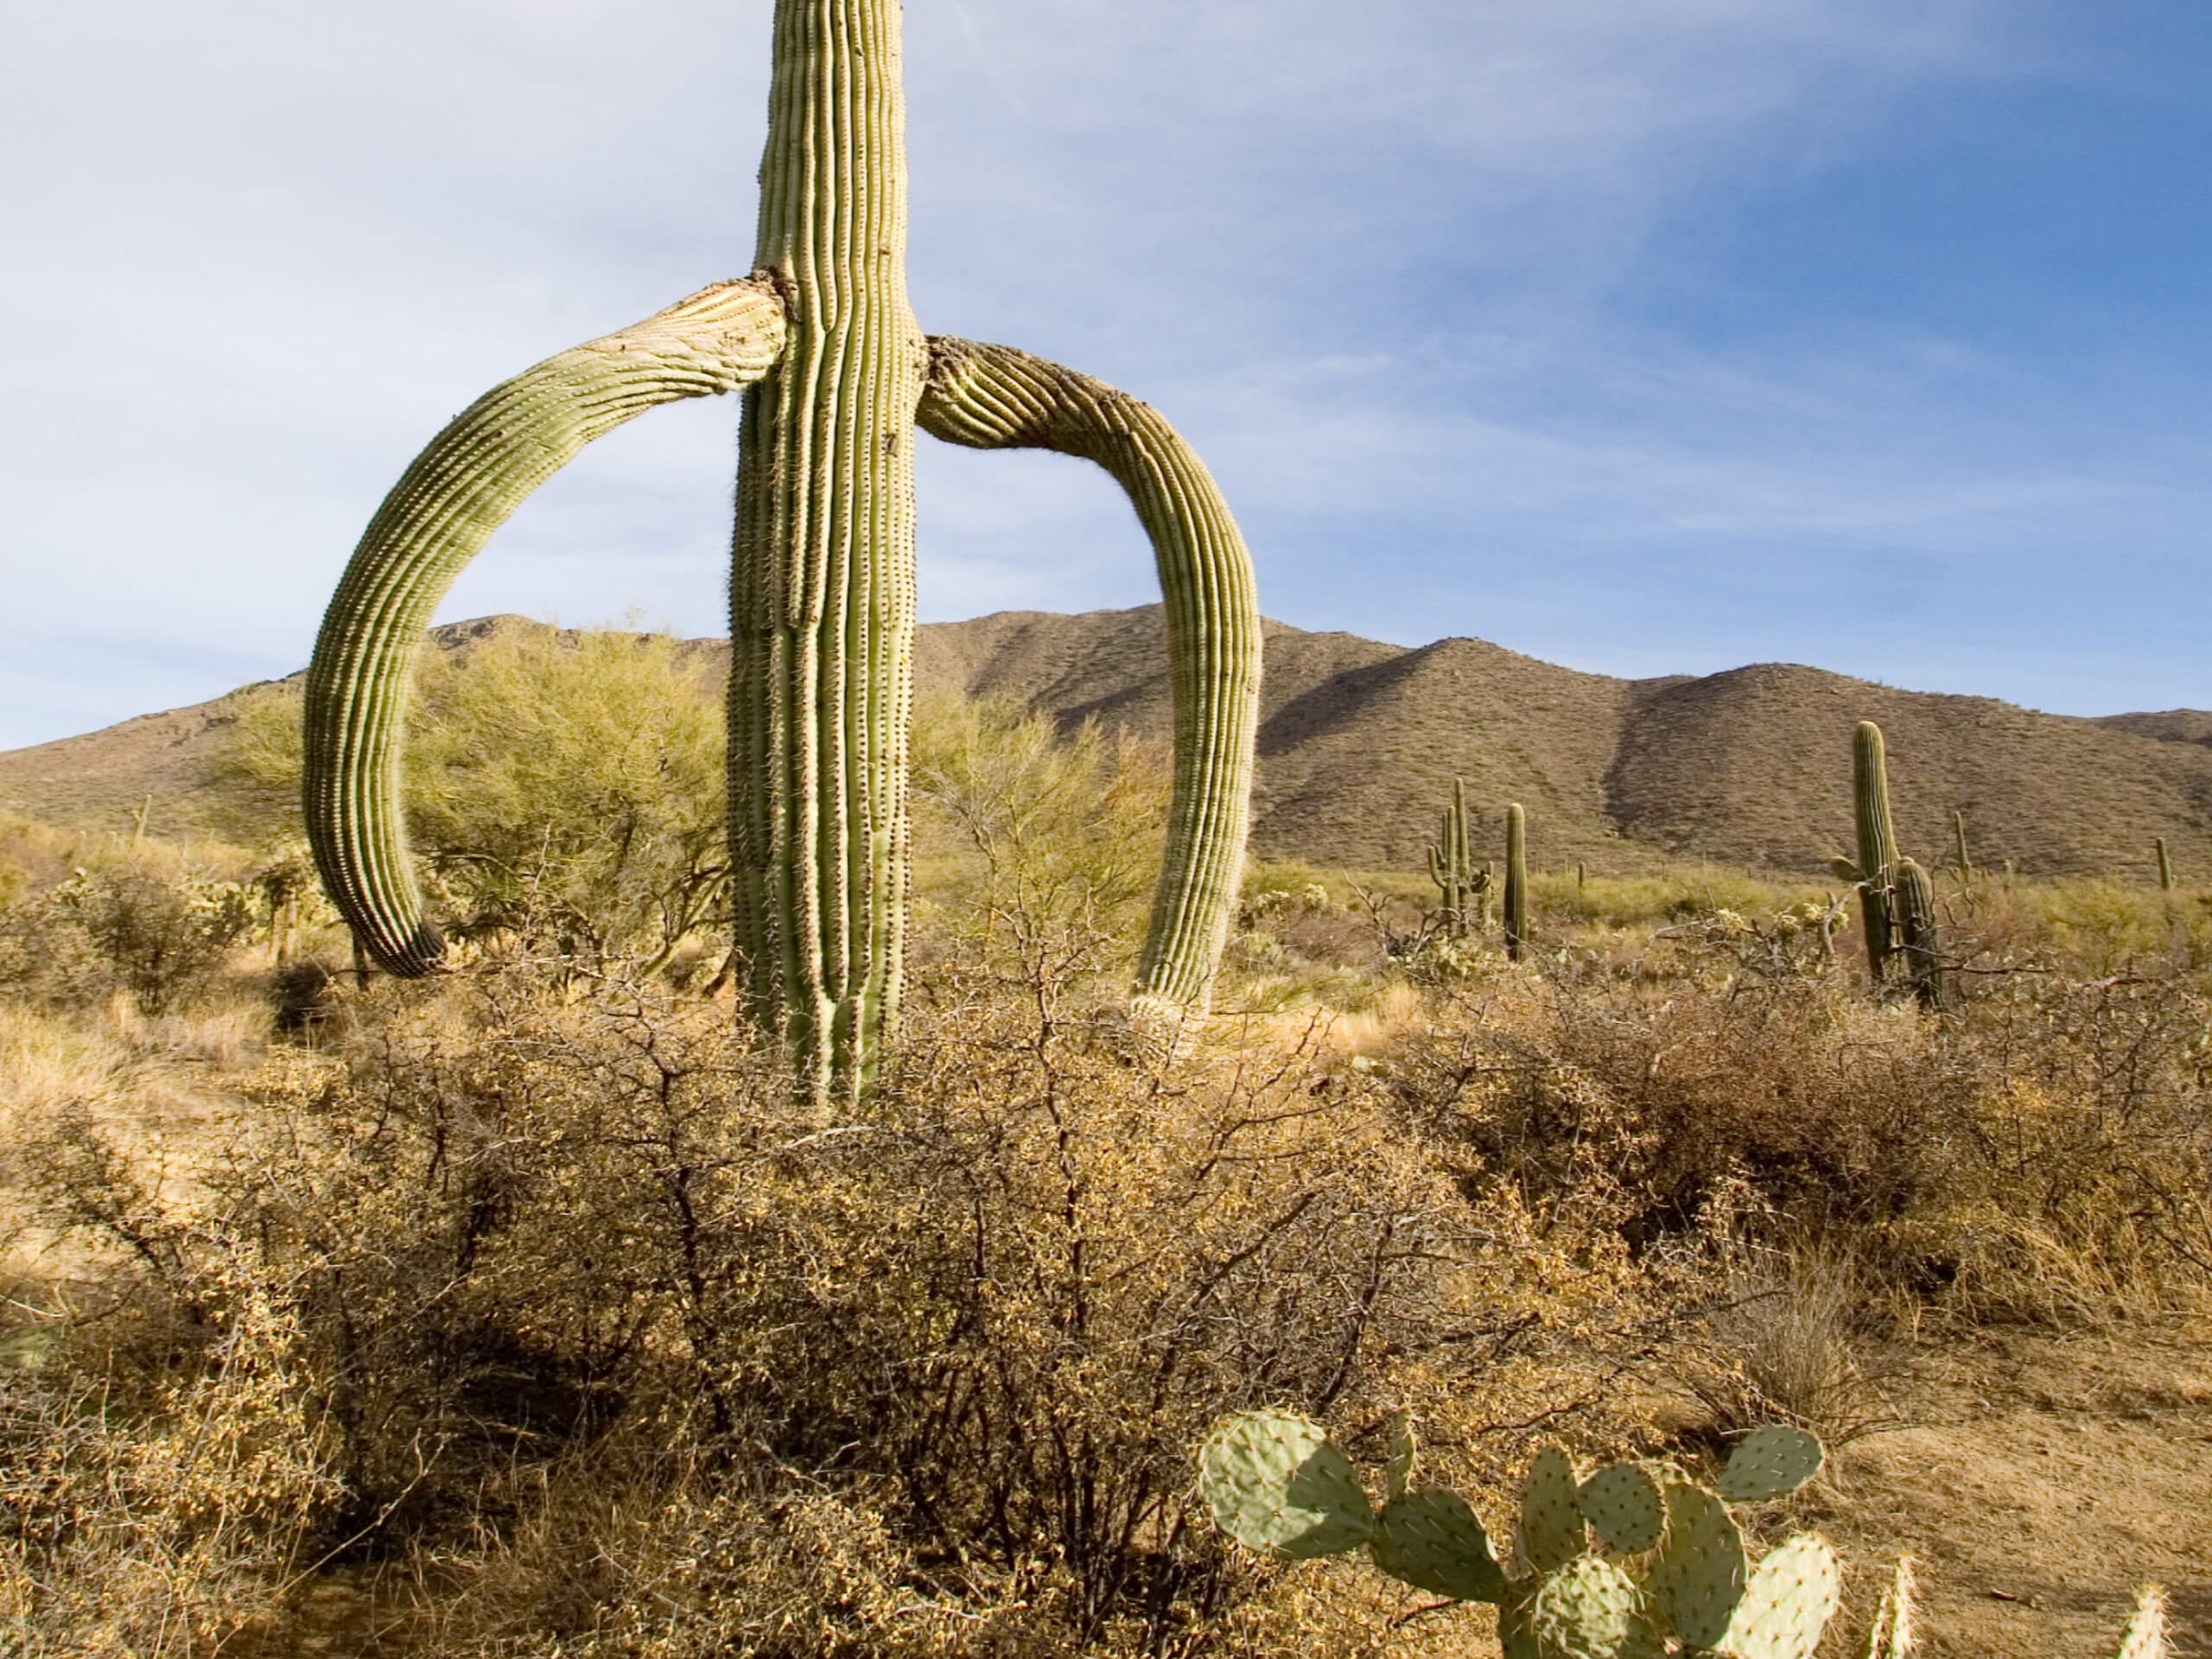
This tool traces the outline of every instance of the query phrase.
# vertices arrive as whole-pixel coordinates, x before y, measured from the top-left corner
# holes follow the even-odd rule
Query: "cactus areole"
[[[409,686],[425,626],[457,572],[529,493],[593,438],[666,400],[741,390],[742,410],[730,593],[729,825],[736,931],[751,1019],[784,1043],[803,1083],[818,1094],[856,1090],[873,1071],[898,1009],[908,840],[906,785],[914,627],[912,452],[915,429],[970,448],[1043,448],[1096,461],[1125,488],[1153,545],[1166,601],[1174,707],[1175,765],[1166,850],[1135,992],[1153,1012],[1203,1006],[1232,915],[1246,836],[1262,647],[1249,561],[1236,526],[1205,466],[1154,410],[1096,380],[1007,347],[924,334],[910,308],[904,265],[906,201],[898,0],[779,0],[754,273],[701,291],[644,322],[556,356],[494,389],[456,418],[411,465],[372,521],[327,610],[308,675],[304,810],[318,864],[334,898],[376,962],[400,976],[429,972],[445,947],[423,913],[405,850],[397,777]]]

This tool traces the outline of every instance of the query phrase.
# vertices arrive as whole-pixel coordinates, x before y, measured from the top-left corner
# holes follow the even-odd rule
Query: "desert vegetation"
[[[1914,1368],[1981,1341],[2165,1330],[2197,1314],[2212,1255],[2212,1116],[2206,1102],[2208,906],[2190,887],[1934,872],[1949,997],[1935,1008],[1870,971],[1850,887],[1697,866],[1628,879],[1542,868],[1542,820],[1528,819],[1522,950],[1424,874],[1262,864],[1250,871],[1212,1014],[1167,1035],[1126,1011],[1172,786],[1168,756],[1141,740],[957,697],[923,701],[915,734],[916,888],[908,1028],[875,1088],[826,1117],[780,1052],[732,1019],[712,786],[721,737],[680,653],[587,633],[492,648],[428,690],[411,805],[426,872],[455,939],[449,970],[418,982],[358,975],[347,932],[302,876],[284,782],[299,751],[285,721],[242,717],[216,778],[228,840],[8,821],[0,846],[0,1033],[10,1281],[0,1382],[6,1487],[0,1630],[24,1654],[1288,1654],[1481,1650],[1491,1618],[1348,1563],[1271,1561],[1225,1538],[1195,1485],[1198,1447],[1232,1413],[1295,1412],[1378,1466],[1399,1413],[1418,1426],[1425,1468],[1507,1538],[1520,1471],[1541,1446],[1707,1469],[1746,1429],[1789,1423],[1849,1458],[1911,1414]],[[1896,1541],[1845,1536],[1837,1643],[1863,1640]],[[1840,1524],[1836,1488],[1821,1482],[1749,1517],[1754,1535]],[[2107,1648],[2145,1565],[2119,1564],[2084,1622]]]

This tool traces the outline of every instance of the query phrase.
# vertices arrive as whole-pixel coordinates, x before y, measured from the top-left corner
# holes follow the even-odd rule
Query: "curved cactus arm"
[[[1162,416],[1144,404],[1098,381],[1012,348],[947,337],[931,338],[929,376],[917,416],[922,430],[946,442],[973,448],[1039,448],[1095,461],[1124,487],[1153,543],[1166,604],[1172,660],[1175,734],[1174,779],[1166,855],[1135,989],[1141,1002],[1203,1007],[1232,920],[1248,830],[1261,664],[1261,621],[1249,554],[1228,508],[1203,463]]]
[[[410,465],[372,520],[326,613],[308,671],[305,716],[304,814],[316,862],[334,900],[378,963],[397,975],[417,976],[435,967],[444,942],[425,920],[407,855],[398,803],[397,765],[411,676],[425,626],[458,572],[531,492],[597,437],[662,402],[728,391],[761,378],[779,359],[785,330],[784,305],[767,281],[753,279],[712,285],[638,324],[556,355],[493,389],[453,420]]]

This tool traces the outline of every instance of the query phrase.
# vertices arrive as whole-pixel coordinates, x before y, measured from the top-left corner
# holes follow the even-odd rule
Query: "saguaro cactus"
[[[1446,930],[1452,938],[1464,938],[1468,933],[1477,881],[1471,865],[1464,780],[1455,779],[1452,804],[1444,810],[1439,841],[1427,850],[1430,877],[1440,890]]]
[[[1923,868],[1909,857],[1898,859],[1891,868],[1890,900],[1897,931],[1897,949],[1913,995],[1924,1007],[1940,1008],[1946,1001],[1940,954],[1940,938],[1932,883]]]
[[[1962,886],[1970,887],[1973,883],[1974,873],[1970,858],[1963,810],[1954,810],[1955,861],[1956,871]]]
[[[1525,813],[1520,803],[1512,803],[1506,809],[1506,866],[1503,897],[1503,925],[1508,958],[1518,961],[1522,954],[1527,937],[1527,880],[1525,841]]]
[[[333,896],[379,963],[403,976],[429,971],[444,945],[422,912],[398,821],[397,771],[410,679],[423,628],[456,574],[524,497],[593,438],[662,401],[744,390],[730,599],[733,659],[728,696],[730,829],[736,927],[753,1020],[783,1037],[803,1081],[818,1093],[864,1080],[897,1014],[908,834],[905,786],[912,671],[912,431],[977,448],[1039,447],[1094,460],[1125,487],[1153,543],[1166,604],[1177,739],[1167,849],[1135,989],[1141,1004],[1202,1004],[1230,924],[1246,836],[1261,639],[1249,557],[1204,465],[1156,412],[1102,383],[1007,347],[923,334],[909,308],[905,271],[906,186],[899,0],[777,0],[773,73],[753,276],[707,289],[643,322],[549,359],[478,399],[417,457],[370,524],[326,615],[308,682],[306,814],[317,861]]]
[[[1858,849],[1857,864],[1839,858],[1834,866],[1840,876],[1859,884],[1871,980],[1878,985],[1882,980],[1893,948],[1891,911],[1889,898],[1890,870],[1897,857],[1886,779],[1884,739],[1875,722],[1861,721],[1854,734],[1854,813]]]
[[[2154,848],[2160,888],[2170,892],[2174,887],[2175,881],[2165,837],[2154,837]]]

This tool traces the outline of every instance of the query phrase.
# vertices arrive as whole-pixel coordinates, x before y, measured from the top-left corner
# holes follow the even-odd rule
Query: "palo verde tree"
[[[1208,471],[1163,418],[1145,404],[1094,379],[1009,347],[924,334],[908,304],[899,0],[776,0],[771,98],[753,275],[705,289],[641,323],[557,355],[493,389],[457,417],[410,467],[369,524],[327,611],[309,669],[304,809],[318,863],[332,895],[378,963],[401,976],[429,972],[444,950],[411,876],[397,804],[397,769],[410,677],[424,628],[454,575],[527,494],[594,438],[664,401],[741,390],[742,414],[730,592],[729,833],[735,924],[752,1019],[785,1040],[802,1081],[819,1094],[857,1089],[872,1071],[898,1010],[908,838],[906,788],[914,619],[912,463],[914,430],[974,448],[1039,448],[1091,459],[1122,485],[1153,543],[1163,589],[1173,664],[1175,752],[1169,836],[1135,990],[1154,1010],[1203,1004],[1233,914],[1247,828],[1261,644],[1249,557]]]

